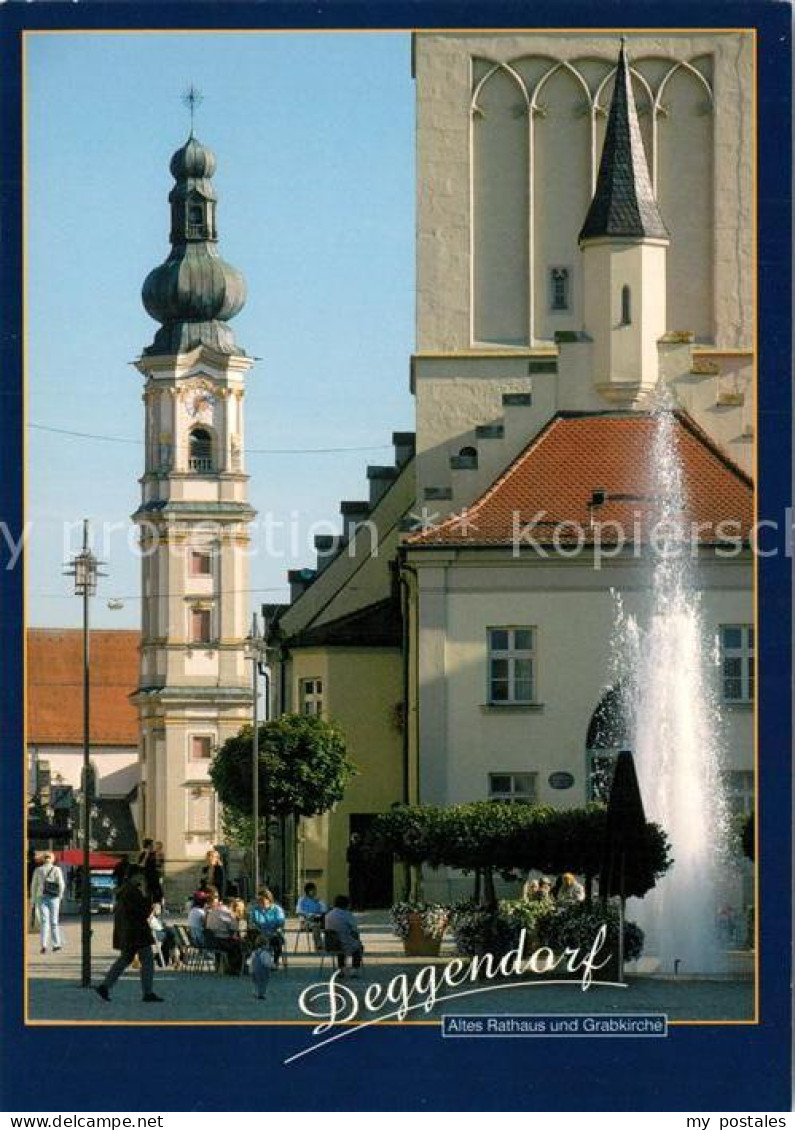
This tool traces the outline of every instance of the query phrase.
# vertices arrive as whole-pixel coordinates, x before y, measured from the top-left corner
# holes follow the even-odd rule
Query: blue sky
[[[142,376],[131,366],[158,328],[139,302],[142,280],[168,253],[169,158],[189,134],[189,119],[180,97],[192,81],[205,96],[197,115],[196,135],[216,152],[221,254],[247,277],[249,301],[234,322],[237,341],[259,360],[248,381],[247,447],[260,449],[375,448],[334,454],[250,454],[251,500],[258,510],[289,522],[297,515],[303,539],[311,522],[337,518],[340,499],[367,497],[366,464],[391,462],[391,432],[414,426],[407,367],[414,340],[414,110],[409,37],[403,34],[47,34],[27,37],[27,125],[28,417],[30,424],[119,438],[120,442],[73,437],[33,428],[28,433],[28,517],[33,523],[28,559],[29,622],[35,626],[77,625],[80,607],[62,573],[65,524],[89,516],[95,524],[118,523],[106,541],[107,572],[94,613],[98,627],[136,627],[139,620],[139,563],[127,546],[127,520],[139,501],[143,427]],[[286,597],[286,568],[312,564],[308,548],[294,556],[252,560],[252,604]],[[110,612],[106,600],[125,597],[124,609]]]

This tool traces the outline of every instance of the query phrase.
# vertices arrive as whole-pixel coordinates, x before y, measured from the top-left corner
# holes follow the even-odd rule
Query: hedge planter
[[[415,912],[409,915],[408,935],[402,939],[406,956],[430,956],[439,957],[443,935],[437,935],[426,931],[423,926],[423,914]]]

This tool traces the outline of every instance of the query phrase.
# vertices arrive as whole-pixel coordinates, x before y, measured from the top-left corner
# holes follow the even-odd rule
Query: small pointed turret
[[[591,351],[593,384],[600,395],[613,403],[633,404],[657,383],[659,375],[658,341],[666,331],[666,258],[669,236],[655,201],[638,122],[626,52],[622,39],[596,190],[579,237],[583,268],[583,327],[593,343]]]
[[[633,95],[630,71],[623,39],[616,71],[614,88],[595,193],[579,236],[579,242],[600,238],[634,238],[669,239],[654,197]]]

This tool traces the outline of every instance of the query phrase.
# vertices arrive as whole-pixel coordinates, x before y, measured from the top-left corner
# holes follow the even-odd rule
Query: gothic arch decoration
[[[714,132],[712,88],[704,75],[691,64],[682,61],[669,68],[660,83],[655,100],[655,144],[657,148],[657,173],[655,191],[672,238],[668,253],[669,279],[677,279],[677,285],[668,288],[668,322],[670,328],[693,330],[697,341],[711,341],[715,336],[714,293]],[[683,151],[700,154],[698,160],[683,164],[677,157]]]
[[[491,344],[528,345],[532,339],[530,277],[530,191],[533,173],[529,165],[531,147],[526,125],[531,116],[528,94],[521,79],[508,64],[495,64],[477,84],[471,102],[470,125],[470,150],[472,154],[470,184],[470,206],[475,222],[470,225],[470,291],[472,296],[470,334],[472,340]]]
[[[538,165],[537,121],[551,112],[548,96],[556,76],[568,75],[583,95],[574,115],[587,119],[588,189],[593,193],[599,166],[601,121],[607,114],[607,92],[617,69],[612,61],[591,55],[568,60],[530,54],[506,61],[475,59],[474,72],[481,75],[474,84],[470,107],[470,245],[471,343],[521,345],[549,339],[549,328],[545,314],[547,287],[540,282],[547,265],[534,262],[536,250],[544,252],[537,233],[555,226],[558,218],[540,215],[536,174],[545,175]],[[630,67],[633,83],[642,93],[639,109],[654,195],[666,184],[661,173],[673,160],[660,145],[661,124],[671,121],[676,130],[687,128],[664,99],[684,76],[697,85],[702,95],[698,114],[710,125],[698,150],[711,154],[713,91],[708,77],[694,62],[711,59],[701,53],[691,61],[662,54],[639,57]],[[488,101],[495,83],[502,83],[506,95],[513,90],[515,127],[509,176],[501,165],[495,113],[490,115]],[[713,217],[711,159],[708,173],[695,161],[686,169],[688,186],[693,183],[701,205],[697,223],[703,233],[712,233]],[[489,191],[484,191],[484,181],[492,185],[502,229],[511,230],[522,255],[514,254],[509,269],[497,243],[490,243],[490,224],[494,223],[494,211],[489,208]],[[701,292],[700,305],[704,310],[712,305],[711,257],[703,253],[700,275],[692,290]],[[501,287],[514,295],[513,325],[506,327],[494,316]],[[669,203],[668,212],[673,212],[672,235],[677,236],[677,205]],[[517,295],[526,306],[526,316],[520,326]],[[701,312],[701,337],[709,337],[711,327],[704,326],[706,314]],[[517,175],[521,165],[526,169],[526,183],[520,186]],[[489,294],[493,274],[498,274],[496,295]],[[677,301],[672,290],[673,323],[678,315]],[[661,197],[661,207],[667,224],[666,200]],[[570,312],[574,318],[579,308],[575,301]],[[683,310],[692,308],[692,292]],[[576,263],[576,244],[569,256]]]

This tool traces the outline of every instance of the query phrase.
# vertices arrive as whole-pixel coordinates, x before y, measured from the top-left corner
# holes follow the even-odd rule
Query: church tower
[[[666,332],[666,257],[669,237],[655,200],[640,131],[625,46],[622,42],[595,193],[578,238],[583,258],[584,330],[593,340],[592,373],[595,390],[609,401],[628,404],[657,383],[659,370],[658,341]]]
[[[247,684],[243,646],[248,624],[248,526],[255,514],[248,502],[244,455],[243,406],[246,376],[253,362],[237,344],[228,322],[245,304],[245,283],[240,273],[219,257],[215,192],[212,181],[217,159],[192,135],[172,158],[170,254],[145,280],[142,293],[143,305],[161,326],[135,365],[144,378],[145,456],[141,505],[132,517],[139,527],[142,556],[142,630],[140,680],[134,699],[140,712],[141,833],[162,842],[172,889],[196,884],[196,867],[209,847],[218,841],[218,806],[207,774],[213,750],[249,720],[252,699]]]

